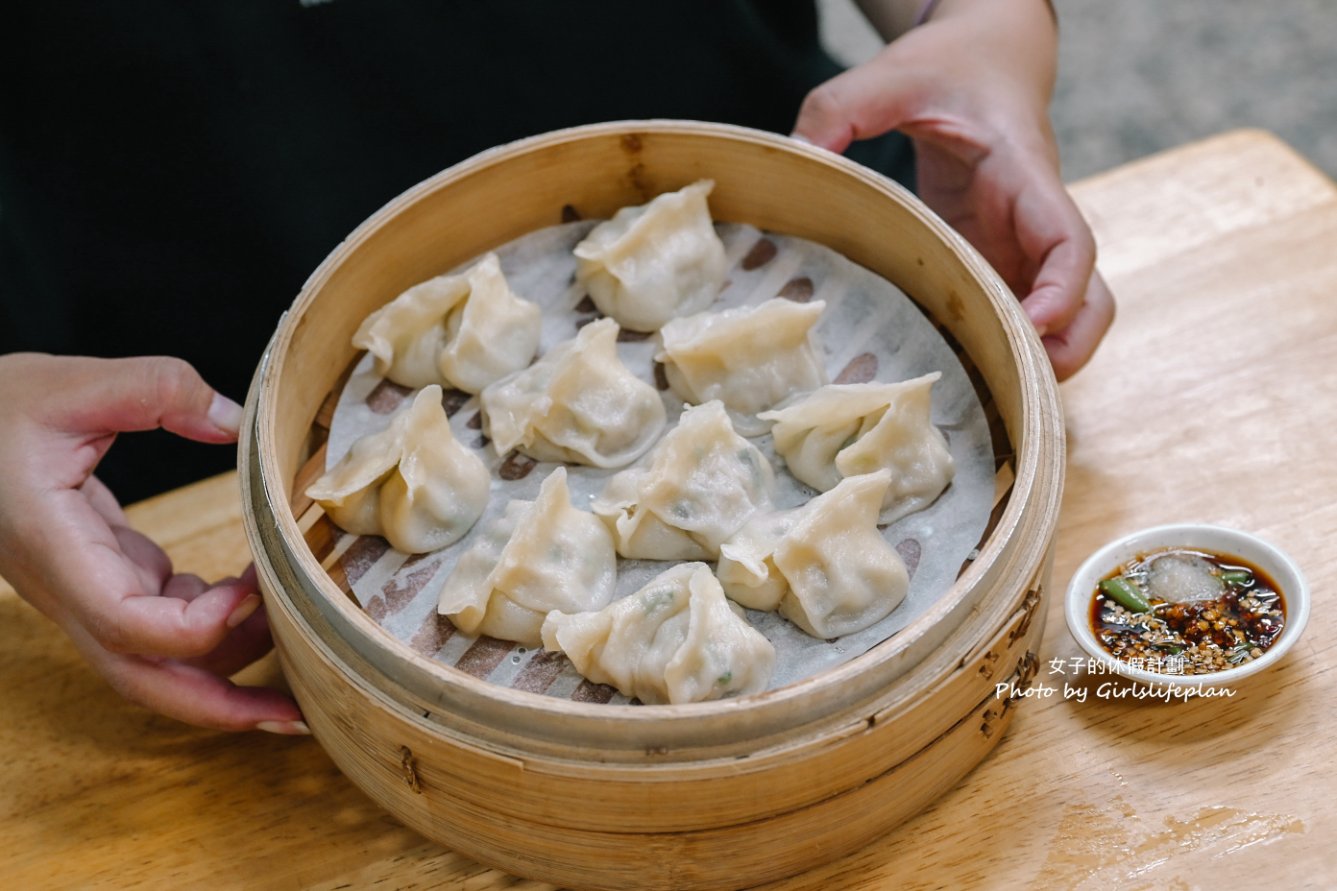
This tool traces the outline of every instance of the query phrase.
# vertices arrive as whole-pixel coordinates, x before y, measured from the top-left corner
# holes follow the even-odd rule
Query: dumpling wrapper
[[[514,449],[538,460],[616,468],[629,464],[650,448],[666,426],[666,414],[662,398],[653,386],[632,374],[617,355],[618,325],[610,319],[601,319],[583,327],[575,338],[556,345],[535,364],[484,389],[480,397],[487,432],[500,456]]]
[[[770,506],[775,486],[774,473],[763,453],[735,432],[722,403],[714,401],[686,409],[677,424],[639,464],[613,475],[590,507],[613,531],[618,553],[624,557],[657,560],[696,560],[717,558],[720,548],[756,511]]]
[[[730,603],[707,565],[701,563],[685,563],[663,572],[634,593],[597,612],[566,614],[555,611],[549,614],[541,627],[544,649],[565,653],[581,675],[593,682],[614,686],[623,694],[647,704],[698,702],[759,692],[768,686],[774,666],[775,649],[765,636],[748,624],[740,608]]]
[[[477,541],[464,553],[439,594],[438,613],[447,616],[459,630],[469,635],[485,634],[495,638],[537,646],[544,617],[552,610],[575,612],[598,609],[609,603],[614,595],[616,560],[611,534],[597,518],[571,506],[565,468],[558,468],[544,480],[536,501],[512,500],[499,520],[483,530]]]
[[[845,478],[834,488],[796,509],[755,516],[735,537],[722,546],[717,574],[728,598],[754,610],[777,611],[808,634],[820,638],[834,638],[861,631],[885,617],[905,599],[910,580],[904,562],[878,529],[878,514],[892,474],[884,469],[869,474]]]
[[[353,337],[353,346],[367,350],[374,358],[374,372],[404,386],[413,388],[443,383],[469,393],[477,393],[489,384],[529,365],[538,349],[541,325],[541,308],[515,295],[503,276],[497,256],[490,253],[463,274],[439,276],[412,287],[367,317]]]
[[[481,459],[455,439],[442,403],[442,388],[433,384],[420,391],[409,406],[394,416],[386,429],[357,439],[342,460],[308,487],[305,493],[319,503],[337,526],[355,535],[383,535],[395,549],[408,553],[424,553],[447,546],[465,535],[486,508],[490,487],[490,474]]]
[[[573,250],[577,260],[577,280],[584,285],[596,307],[628,330],[652,333],[673,317],[703,310],[718,297],[727,268],[724,246],[714,229],[706,199],[715,183],[703,179],[675,192],[661,194],[645,205],[620,208],[611,219],[597,225]]]
[[[944,436],[931,422],[931,386],[942,374],[935,372],[900,383],[871,383],[827,385],[778,410],[763,412],[759,417],[776,422],[772,430],[776,450],[794,477],[822,492],[832,489],[842,478],[870,473],[882,468],[891,470],[891,483],[884,497],[881,522],[885,524],[930,505],[950,483],[956,469]]]
[[[801,303],[774,297],[758,305],[702,313],[672,320],[661,329],[662,349],[655,358],[663,363],[670,388],[686,402],[698,404],[718,398],[730,412],[738,431],[751,437],[765,432],[769,425],[755,416],[797,393],[814,390],[827,382],[825,370],[811,333],[826,305],[823,301]]]

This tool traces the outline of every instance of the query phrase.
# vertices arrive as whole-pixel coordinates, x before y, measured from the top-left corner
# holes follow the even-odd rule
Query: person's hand
[[[815,88],[802,104],[794,135],[839,153],[852,141],[874,137],[898,128],[915,142],[919,196],[981,252],[1015,293],[1038,330],[1059,380],[1072,375],[1087,362],[1113,319],[1114,300],[1095,268],[1095,244],[1088,226],[1063,186],[1047,108],[1055,79],[1056,30],[1043,0],[942,0],[929,21],[894,40],[873,59]]]
[[[162,428],[192,440],[222,444],[237,440],[240,407],[213,391],[185,361],[164,357],[106,360],[27,354],[0,355],[0,573],[24,598],[60,626],[95,669],[123,696],[161,713],[195,725],[228,730],[262,729],[283,733],[307,733],[296,703],[276,689],[237,687],[226,678],[266,653],[272,643],[253,572],[211,583],[193,575],[175,573],[167,556],[154,542],[132,529],[114,496],[92,473],[119,432]]]

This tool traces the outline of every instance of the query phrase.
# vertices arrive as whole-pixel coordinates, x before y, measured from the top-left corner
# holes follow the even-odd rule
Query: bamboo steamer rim
[[[942,624],[961,616],[964,596],[989,575],[1019,566],[1039,566],[1054,534],[1062,488],[1062,427],[1057,385],[1037,335],[1013,294],[976,250],[901,185],[844,157],[786,137],[734,125],[674,120],[606,122],[554,131],[493,148],[438,173],[393,199],[355,230],[308,278],[291,309],[285,313],[259,366],[249,395],[240,458],[244,502],[251,507],[257,494],[270,509],[244,511],[247,536],[258,555],[276,547],[310,597],[310,604],[286,590],[274,592],[316,625],[327,623],[342,640],[319,642],[325,653],[340,662],[346,647],[358,655],[356,674],[369,670],[379,677],[360,677],[392,698],[434,703],[449,716],[505,727],[507,737],[613,747],[640,747],[654,739],[679,748],[714,742],[701,728],[715,726],[733,741],[758,740],[827,718],[858,700],[870,698],[905,671],[913,649],[921,660],[951,629]],[[906,627],[859,656],[786,686],[745,697],[682,705],[615,705],[578,702],[499,686],[422,655],[394,638],[338,589],[311,554],[290,505],[291,476],[280,465],[276,428],[281,385],[291,357],[291,341],[324,288],[347,261],[388,221],[467,178],[529,160],[555,147],[630,138],[642,141],[680,138],[714,140],[837,172],[907,210],[979,285],[998,321],[1021,386],[1020,430],[1012,430],[1016,476],[1003,511],[977,556],[933,606]],[[338,369],[329,369],[331,386]]]

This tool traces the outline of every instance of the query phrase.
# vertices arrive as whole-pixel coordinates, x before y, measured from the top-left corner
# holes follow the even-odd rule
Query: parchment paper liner
[[[952,483],[933,505],[883,528],[884,536],[899,550],[912,574],[906,601],[884,619],[861,632],[830,641],[811,638],[777,614],[747,611],[748,620],[771,640],[778,652],[771,688],[782,686],[857,656],[909,624],[948,589],[984,534],[995,498],[995,461],[985,412],[959,358],[930,321],[900,289],[827,248],[801,239],[763,233],[748,225],[719,224],[729,261],[728,282],[711,310],[758,303],[775,296],[828,303],[815,332],[832,382],[900,381],[938,369],[943,377],[933,388],[933,420],[945,434],[957,469]],[[331,528],[319,555],[334,580],[392,635],[421,653],[497,684],[580,701],[626,702],[614,689],[584,681],[564,657],[502,641],[465,636],[436,613],[437,594],[475,532],[442,551],[409,557],[391,549],[380,537],[355,537]],[[497,249],[503,270],[514,291],[544,308],[542,353],[598,316],[574,278],[575,260],[570,251],[595,222],[578,221],[538,230]],[[536,463],[520,455],[498,456],[482,434],[476,397],[448,390],[444,399],[456,437],[476,450],[493,473],[491,502],[475,531],[491,521],[512,497],[532,500],[553,464]],[[370,356],[361,357],[337,400],[326,448],[326,468],[337,462],[356,438],[382,428],[411,392],[374,376]],[[634,373],[655,384],[656,338],[623,331],[618,354]],[[817,494],[788,475],[767,434],[751,439],[771,461],[778,480],[777,507],[794,507]],[[584,509],[614,471],[568,465],[573,504]],[[671,564],[619,559],[617,595],[629,594]],[[681,401],[663,391],[671,427],[682,410]]]

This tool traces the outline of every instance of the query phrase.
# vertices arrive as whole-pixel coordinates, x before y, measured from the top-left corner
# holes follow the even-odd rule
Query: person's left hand
[[[841,152],[852,142],[899,129],[911,137],[915,145],[919,193],[924,201],[977,248],[1019,298],[1042,339],[1058,379],[1070,377],[1086,363],[1113,320],[1115,302],[1095,267],[1095,243],[1087,224],[1061,182],[1057,150],[1047,111],[1054,80],[1056,34],[1049,12],[1040,0],[943,0],[930,21],[895,40],[869,62],[845,72],[813,90],[801,107],[794,134],[831,151]]]

